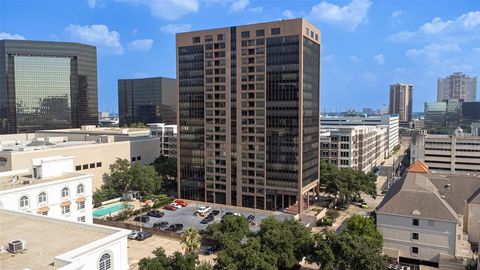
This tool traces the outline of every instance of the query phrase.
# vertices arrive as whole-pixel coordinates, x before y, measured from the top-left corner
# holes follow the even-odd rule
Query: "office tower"
[[[466,102],[462,103],[462,116],[461,125],[460,125],[463,129],[467,131],[471,130],[472,126],[475,122],[480,122],[480,102]]]
[[[285,208],[291,206],[299,211],[308,203],[308,197],[319,185],[319,80],[320,58],[320,30],[303,19],[294,19],[273,22],[238,26],[177,34],[177,75],[179,88],[178,125],[178,190],[180,197],[218,203],[273,210]]]
[[[96,125],[98,120],[97,76],[96,47],[77,43],[13,40],[0,40],[0,96],[0,133],[12,133],[33,132],[39,129],[50,129],[79,127],[83,125]]]
[[[151,123],[157,123],[176,124],[176,104],[177,100],[176,87],[176,80],[171,78],[157,77],[153,78],[129,79],[122,79],[118,80],[119,124],[123,126],[138,122],[146,124]]]
[[[469,77],[464,74],[460,72],[456,72],[451,75],[444,78],[439,78],[437,81],[437,101],[441,102],[443,101],[447,101],[451,99],[455,99],[461,102],[472,102],[476,101],[477,83],[477,77]]]
[[[398,114],[400,123],[409,123],[412,119],[412,98],[413,84],[404,84],[398,83],[390,85],[390,95],[389,110],[389,114]]]

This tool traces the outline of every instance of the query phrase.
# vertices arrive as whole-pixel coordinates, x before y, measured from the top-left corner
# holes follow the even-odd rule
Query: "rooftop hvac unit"
[[[14,253],[14,254],[24,250],[26,249],[26,241],[22,240],[14,240],[10,242],[9,241],[8,248],[9,252]]]

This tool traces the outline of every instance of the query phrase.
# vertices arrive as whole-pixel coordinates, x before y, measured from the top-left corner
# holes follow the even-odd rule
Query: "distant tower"
[[[460,72],[456,72],[451,75],[444,78],[439,78],[437,81],[437,101],[442,102],[447,101],[451,99],[455,99],[464,102],[472,102],[476,101],[477,83],[477,77],[469,77],[464,74]]]
[[[406,123],[412,121],[412,100],[413,84],[404,84],[398,83],[390,85],[390,95],[389,110],[389,114],[399,114],[399,122]]]

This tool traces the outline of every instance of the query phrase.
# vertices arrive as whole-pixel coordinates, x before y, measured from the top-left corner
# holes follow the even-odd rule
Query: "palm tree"
[[[201,234],[200,236],[199,230],[190,227],[186,229],[182,235],[182,245],[184,245],[185,251],[187,253],[193,252],[197,250],[200,246]]]

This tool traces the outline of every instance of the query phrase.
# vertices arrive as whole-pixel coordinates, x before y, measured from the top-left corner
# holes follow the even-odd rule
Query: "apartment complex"
[[[387,127],[388,135],[388,152],[390,156],[394,149],[399,143],[399,115],[383,115],[363,117],[336,116],[327,116],[321,115],[320,122],[321,126],[327,126],[331,127],[338,126],[377,126],[381,125]]]
[[[176,34],[177,53],[177,71],[179,102],[178,115],[178,183],[179,195],[184,198],[270,210],[281,209],[297,203],[299,212],[304,204],[303,195],[318,186],[319,180],[318,152],[319,148],[319,102],[320,30],[303,19],[295,19]]]
[[[471,174],[476,174],[480,169],[480,137],[462,133],[461,129],[457,129],[453,135],[441,135],[429,134],[425,131],[419,131],[413,134],[412,133],[411,160],[412,163],[418,160],[425,162],[433,172],[445,172]]]
[[[174,157],[176,156],[177,146],[177,125],[167,125],[163,123],[156,123],[154,124],[148,124],[152,136],[156,136],[159,137],[160,143],[160,155]]]
[[[109,227],[75,222],[21,212],[0,209],[0,228],[9,228],[0,230],[0,245],[6,247],[7,251],[0,253],[1,269],[48,269],[71,270],[89,270],[93,269],[104,270],[112,269],[125,270],[129,269],[127,237],[130,231]]]
[[[93,174],[93,191],[103,185],[103,176],[111,171],[109,167],[119,158],[147,165],[153,162],[160,154],[160,141],[158,137],[151,137],[149,129],[99,128],[85,126],[80,129],[38,131],[34,134],[0,135],[0,172],[12,171],[31,167],[32,159],[53,156],[74,156],[75,172]]]
[[[5,209],[28,212],[73,221],[92,223],[92,175],[86,174],[75,173],[73,157],[55,156],[42,158],[32,159],[31,167],[13,171],[4,172],[0,173],[0,208]]]
[[[437,81],[437,102],[444,102],[453,99],[458,100],[462,102],[472,102],[476,101],[477,91],[477,77],[470,77],[460,72],[456,72],[451,75],[444,78],[439,78]]]
[[[336,165],[340,168],[351,168],[355,170],[366,172],[372,171],[375,167],[379,166],[384,159],[389,156],[388,149],[388,129],[384,126],[322,126],[322,131],[320,135],[320,160]]]
[[[392,186],[379,206],[376,213],[377,226],[383,236],[384,242],[384,254],[405,264],[421,265],[443,269],[465,269],[465,264],[473,255],[471,244],[478,246],[480,207],[479,201],[480,181],[478,177],[465,176],[453,174],[433,174],[428,172],[428,167],[419,161],[411,166],[407,175]]]
[[[16,40],[0,40],[0,100],[0,134],[33,132],[40,129],[71,128],[77,128],[83,125],[96,125],[98,120],[97,75],[96,48],[92,46],[75,43]]]
[[[412,115],[413,105],[412,101],[413,97],[413,84],[406,84],[398,83],[390,85],[389,113],[390,114],[398,114],[400,123],[409,123],[412,119]]]
[[[119,122],[120,126],[124,126],[139,122],[144,124],[157,123],[176,124],[176,104],[177,100],[176,85],[176,80],[171,78],[157,77],[151,78],[129,79],[122,79],[118,80],[118,93],[119,115]]]

